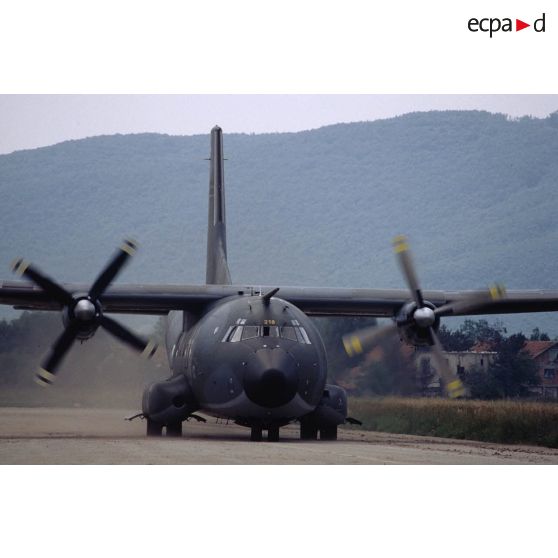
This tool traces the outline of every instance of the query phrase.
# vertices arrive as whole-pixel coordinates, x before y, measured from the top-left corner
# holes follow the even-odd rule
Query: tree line
[[[376,324],[376,319],[354,317],[336,318],[314,318],[314,322],[322,336],[328,357],[329,382],[343,384],[352,395],[422,395],[433,376],[432,370],[417,368],[414,358],[420,350],[404,346],[396,336],[385,339],[373,350],[365,354],[350,358],[345,353],[341,339],[343,335],[361,328]],[[530,396],[530,389],[540,384],[536,363],[523,349],[526,340],[550,340],[550,336],[536,327],[528,337],[520,333],[508,334],[502,322],[489,323],[485,320],[466,320],[459,328],[451,330],[444,325],[439,328],[439,337],[446,351],[467,351],[480,342],[497,354],[486,370],[474,367],[461,372],[462,379],[469,389],[471,397],[481,399],[496,399]],[[21,384],[23,378],[27,378],[29,369],[35,369],[45,352],[63,329],[59,314],[47,312],[24,312],[12,321],[0,320],[0,384],[7,385]],[[92,361],[96,362],[101,354],[104,359],[112,354],[121,361],[130,357],[108,336],[98,335],[92,348]],[[162,322],[156,324],[154,333],[162,338]]]
[[[550,336],[536,327],[527,338],[523,333],[508,334],[502,321],[491,324],[484,320],[467,319],[454,331],[442,324],[438,333],[445,351],[468,351],[481,342],[486,350],[497,353],[486,369],[473,367],[459,373],[472,398],[479,399],[500,399],[532,396],[532,388],[541,384],[536,363],[524,349],[526,340],[549,341]],[[344,334],[364,326],[362,320],[360,325],[350,320],[322,318],[327,325],[320,326],[328,352],[330,380],[345,386],[355,396],[382,395],[401,395],[405,396],[424,395],[434,376],[433,368],[427,366],[422,368],[416,365],[416,356],[424,354],[425,349],[406,348],[396,336],[381,341],[376,348],[366,354],[351,358],[344,354],[340,338]]]

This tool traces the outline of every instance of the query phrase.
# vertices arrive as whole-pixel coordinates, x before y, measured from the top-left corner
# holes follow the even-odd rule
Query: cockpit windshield
[[[221,342],[236,342],[261,337],[283,338],[303,344],[311,344],[305,328],[299,325],[286,325],[282,326],[272,325],[246,325],[241,323],[230,326]]]

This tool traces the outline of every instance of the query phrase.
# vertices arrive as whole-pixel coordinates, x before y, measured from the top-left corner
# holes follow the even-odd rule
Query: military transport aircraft
[[[31,281],[0,282],[0,302],[21,309],[62,311],[65,329],[53,345],[37,374],[37,382],[44,387],[52,384],[62,359],[75,340],[88,340],[100,327],[147,356],[153,356],[156,345],[140,337],[107,315],[111,313],[135,313],[167,316],[165,342],[172,376],[147,387],[144,392],[141,417],[146,419],[148,435],[182,436],[182,422],[200,412],[232,420],[251,429],[251,440],[261,440],[265,430],[269,441],[278,441],[280,427],[298,420],[301,439],[336,439],[338,425],[348,421],[346,392],[338,386],[327,384],[327,360],[322,339],[309,316],[368,316],[393,318],[393,323],[383,328],[367,329],[347,336],[344,341],[348,354],[361,353],[383,335],[395,332],[414,346],[430,345],[447,394],[452,397],[464,396],[464,387],[444,358],[436,332],[443,316],[497,313],[558,311],[558,291],[518,291],[505,293],[499,286],[482,291],[449,292],[421,290],[405,237],[395,238],[395,251],[410,290],[394,290],[271,286],[263,288],[232,284],[227,261],[223,149],[222,130],[216,126],[211,132],[211,142],[206,282],[204,286],[164,285],[110,285],[137,248],[133,241],[126,240],[92,285],[56,283],[23,258],[14,262],[14,271]]]

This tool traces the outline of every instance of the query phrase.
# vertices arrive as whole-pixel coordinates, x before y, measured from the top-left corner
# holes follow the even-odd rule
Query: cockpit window
[[[258,337],[259,335],[259,326],[244,326],[243,329],[242,336],[242,340],[244,340]]]
[[[295,328],[291,326],[283,326],[281,329],[281,337],[287,339],[289,339],[293,341],[298,341],[295,330]]]
[[[279,326],[259,325],[242,325],[238,324],[229,327],[221,342],[237,342],[244,340],[260,337],[270,337],[287,339],[293,341],[303,344],[312,344],[305,329],[299,325],[293,326],[284,326],[280,328]]]
[[[279,327],[277,326],[271,326],[263,325],[265,326],[261,326],[261,336],[266,337],[279,337]]]
[[[303,327],[299,327],[295,328],[296,331],[298,336],[302,337],[302,341],[300,338],[299,342],[306,344],[311,344],[311,343],[305,330]]]
[[[242,332],[244,327],[236,325],[238,326],[232,326],[226,336],[226,341],[231,342],[239,342],[241,339]]]

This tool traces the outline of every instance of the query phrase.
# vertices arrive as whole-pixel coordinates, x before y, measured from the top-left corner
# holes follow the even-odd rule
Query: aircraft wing
[[[264,294],[277,286],[213,285],[187,286],[181,285],[123,285],[110,286],[99,299],[105,312],[163,315],[172,310],[185,310],[196,311],[227,297],[242,294]],[[403,305],[411,299],[408,289],[365,289],[298,287],[279,287],[277,297],[287,300],[309,315],[320,316],[352,316],[393,317]],[[468,311],[461,313],[458,309],[451,315],[495,314],[558,311],[558,290],[518,290],[508,292],[505,298],[485,304],[480,312]],[[17,309],[40,310],[61,310],[61,305],[40,288],[27,281],[5,281],[0,284],[0,304],[10,305]],[[424,298],[438,307],[457,301],[466,300],[474,291],[423,291]],[[90,286],[85,284],[66,284],[61,285],[72,294],[87,293]]]

